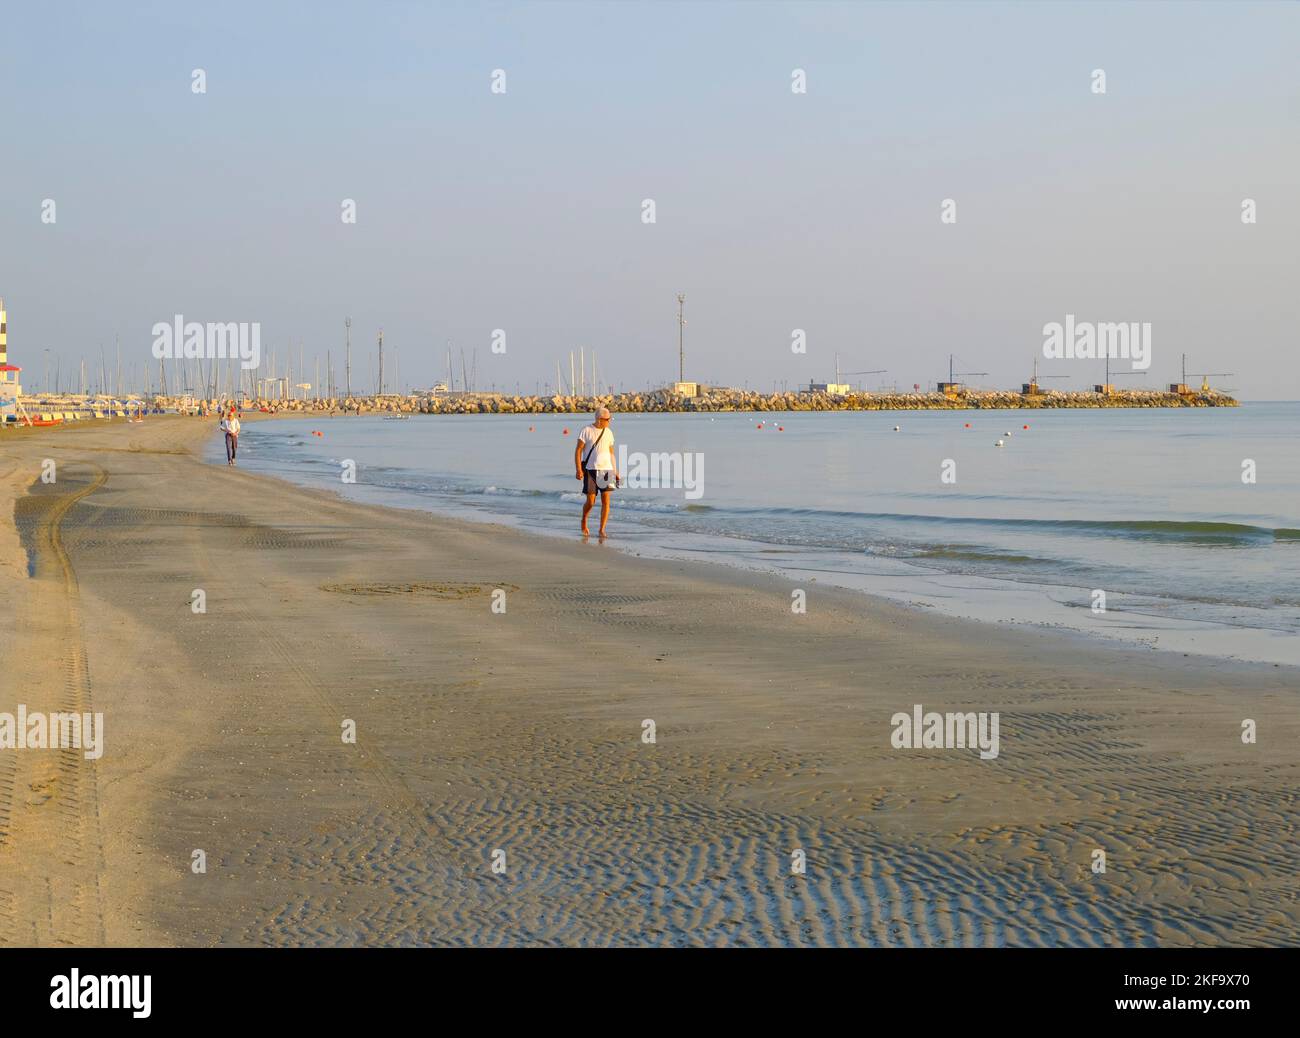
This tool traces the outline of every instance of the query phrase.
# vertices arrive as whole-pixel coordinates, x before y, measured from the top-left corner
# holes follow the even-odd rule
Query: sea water
[[[615,491],[608,548],[776,571],[805,588],[828,582],[972,619],[1062,627],[1164,649],[1265,662],[1300,662],[1300,403],[1254,403],[1235,408],[680,414],[616,414],[611,426],[622,457],[698,460],[698,487],[638,485]],[[577,537],[580,502],[573,458],[576,435],[591,420],[585,415],[414,416],[409,421],[316,416],[245,423],[240,442],[240,466],[366,501],[508,523],[548,535]],[[225,462],[215,424],[210,458]],[[356,465],[356,483],[340,479],[348,459]]]

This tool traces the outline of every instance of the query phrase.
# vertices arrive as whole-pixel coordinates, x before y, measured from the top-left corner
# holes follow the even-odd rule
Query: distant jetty
[[[768,393],[737,389],[714,389],[691,397],[667,390],[599,395],[521,395],[482,393],[425,394],[328,400],[258,402],[279,411],[366,413],[385,412],[440,414],[524,413],[587,413],[603,405],[618,413],[757,412],[784,411],[887,411],[999,409],[1235,407],[1239,403],[1232,397],[1212,390],[1173,392],[1115,390],[1110,392],[1046,392],[1032,395],[1007,391],[969,390],[957,395],[941,393],[850,393],[838,396],[822,392],[788,392]]]
[[[413,398],[412,410],[424,413],[583,413],[604,405],[619,413],[694,412],[963,410],[972,409],[1140,408],[1221,407],[1239,406],[1234,398],[1214,391],[1170,392],[1137,391],[1017,393],[1009,391],[968,390],[959,394],[931,393],[852,393],[837,395],[821,392],[793,392],[771,393],[733,389],[718,389],[690,397],[667,390],[599,396],[520,396],[480,394]],[[388,406],[388,401],[378,401],[380,410]]]
[[[838,394],[815,391],[766,393],[748,390],[712,388],[692,396],[666,389],[608,395],[518,395],[491,393],[428,393],[320,399],[244,399],[239,404],[244,411],[345,415],[384,414],[582,414],[604,405],[618,413],[976,410],[1039,410],[1044,409],[1238,407],[1234,397],[1209,389],[1180,386],[1178,391],[1041,392],[1035,393],[967,389],[960,392],[888,393],[853,392]],[[81,419],[123,417],[164,412],[213,415],[229,401],[164,396],[132,397],[110,401],[81,397],[46,398],[24,397],[34,424],[54,424]],[[18,424],[19,416],[9,412],[6,424]]]

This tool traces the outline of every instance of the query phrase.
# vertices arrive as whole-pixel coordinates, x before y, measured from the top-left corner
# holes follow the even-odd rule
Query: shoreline
[[[788,582],[812,582],[844,589],[914,612],[928,612],[994,629],[1006,626],[1079,636],[1087,644],[1203,658],[1251,666],[1300,668],[1300,640],[1266,622],[1230,624],[1210,619],[1163,616],[1149,607],[1127,603],[1119,591],[1103,620],[1094,619],[1090,611],[1068,602],[1088,601],[1090,586],[951,572],[918,564],[912,560],[836,554],[833,548],[814,548],[752,537],[709,535],[642,526],[638,512],[626,512],[616,505],[618,530],[607,546],[616,552],[657,559],[734,568]],[[501,526],[550,540],[569,541],[571,532],[516,513],[458,506],[440,498],[399,493],[362,481],[346,488],[290,479],[259,469],[256,457],[245,471],[300,487],[326,490],[337,498],[368,506],[414,510],[455,522]],[[255,421],[309,417],[304,413],[255,415]],[[620,532],[629,523],[632,537]]]
[[[53,659],[106,721],[106,754],[63,775],[34,751],[0,755],[16,789],[46,788],[50,799],[13,797],[0,846],[0,940],[12,943],[349,944],[1285,944],[1300,937],[1294,810],[1294,674],[1284,667],[1177,657],[938,617],[818,583],[808,588],[808,616],[791,615],[789,581],[726,567],[644,559],[582,543],[371,504],[204,462],[188,451],[213,432],[208,424],[166,419],[81,426],[0,443],[15,448],[0,466],[6,497],[0,535],[4,651],[30,710],[54,707],[67,692],[48,680]],[[1001,711],[1002,756],[891,749],[889,716],[912,707]],[[808,848],[809,875],[796,881],[782,864],[794,845]],[[46,455],[67,472],[54,487],[30,487]],[[494,847],[508,851],[508,897],[488,866]],[[1249,747],[1238,737],[1243,716],[1268,734]],[[1094,847],[1114,862],[1104,877],[1089,872]],[[339,741],[342,720],[357,721],[358,744]],[[190,612],[193,588],[206,590],[207,614]],[[193,850],[207,852],[207,874],[190,872]],[[656,720],[658,742],[642,743],[642,720]],[[506,591],[506,613],[490,611],[495,588]]]

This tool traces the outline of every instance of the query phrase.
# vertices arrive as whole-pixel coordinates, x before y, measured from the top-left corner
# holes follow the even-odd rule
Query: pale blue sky
[[[526,390],[554,379],[555,361],[580,345],[599,351],[602,381],[638,386],[676,377],[675,291],[687,292],[687,377],[760,386],[828,378],[838,349],[845,369],[886,368],[900,386],[942,377],[950,348],[995,385],[1022,381],[1050,320],[1151,321],[1155,359],[1146,385],[1170,380],[1185,349],[1194,371],[1234,371],[1227,383],[1247,398],[1300,398],[1296,329],[1300,319],[1300,9],[1290,4],[991,4],[755,3],[291,4],[13,4],[0,7],[0,293],[9,308],[11,357],[36,389],[47,346],[73,365],[121,335],[124,364],[150,362],[151,325],[178,312],[195,321],[261,321],[264,345],[341,354],[344,314],[353,316],[354,384],[362,385],[377,329],[400,354],[403,381],[425,386],[444,373],[446,340],[478,354],[479,383]],[[1044,364],[1081,386],[1100,377],[1100,363]],[[957,200],[957,225],[939,223],[941,199]],[[807,70],[808,95],[790,93],[791,69]],[[791,354],[791,329],[807,330],[809,354]],[[341,199],[357,199],[357,225],[341,224]],[[492,328],[507,330],[507,354],[489,353]],[[1244,197],[1258,201],[1258,225],[1240,223]],[[1091,69],[1107,70],[1107,95],[1090,92]],[[492,69],[508,73],[507,95],[489,92]],[[656,199],[657,224],[640,222],[641,199]],[[207,70],[208,94],[190,92],[194,67]],[[58,224],[41,224],[42,199],[56,200]]]

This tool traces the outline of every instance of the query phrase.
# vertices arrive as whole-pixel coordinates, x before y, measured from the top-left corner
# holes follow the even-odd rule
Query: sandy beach
[[[1296,831],[1300,713],[1294,671],[1099,645],[1078,637],[949,620],[809,583],[806,616],[791,612],[792,583],[718,567],[634,558],[603,546],[363,505],[198,460],[195,452],[216,426],[194,418],[0,432],[0,642],[6,667],[0,710],[103,712],[104,754],[95,761],[74,750],[0,750],[0,943],[19,945],[863,945],[882,946],[1295,944],[1300,938],[1300,844]],[[890,717],[917,704],[936,711],[998,711],[1000,754],[892,748]],[[1258,743],[1242,743],[1245,718],[1258,723]],[[806,875],[790,873],[794,850],[806,852]],[[44,460],[55,462],[56,482],[39,482]]]

